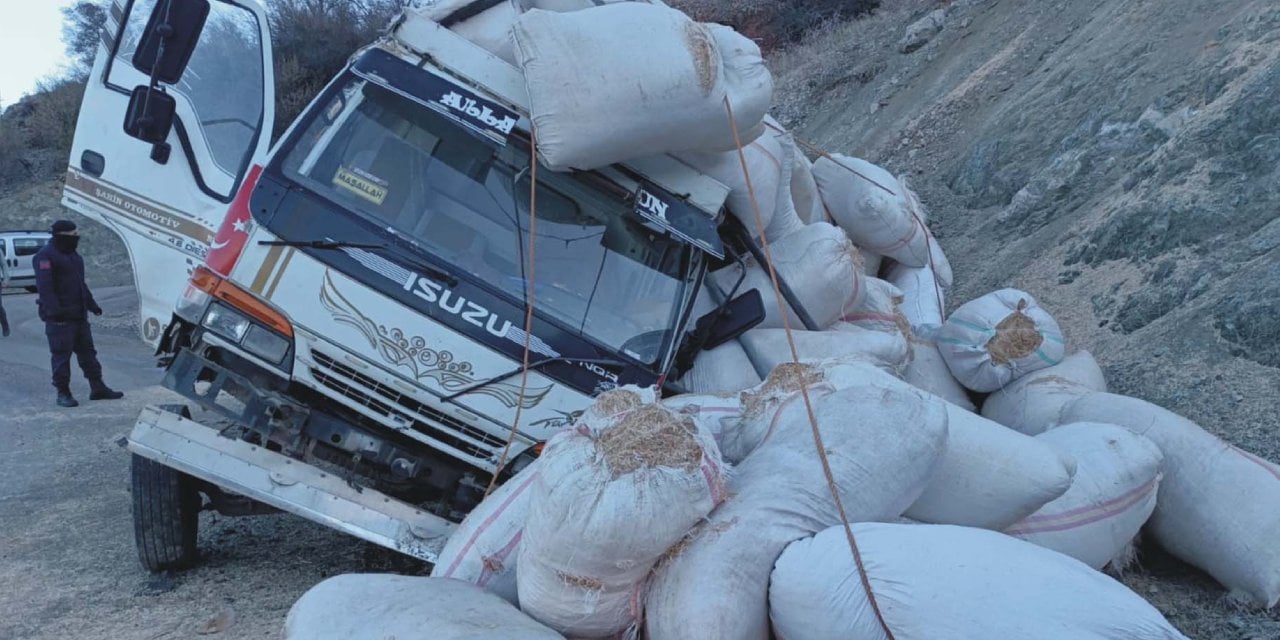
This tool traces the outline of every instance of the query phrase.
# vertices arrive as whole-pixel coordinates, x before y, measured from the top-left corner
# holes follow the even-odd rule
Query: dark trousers
[[[70,360],[74,353],[85,376],[94,387],[101,383],[102,372],[93,342],[90,326],[87,320],[68,322],[46,322],[46,332],[50,349],[53,386],[60,390],[69,390],[70,380]]]
[[[0,291],[0,329],[7,333],[9,330],[10,326],[8,322],[7,315],[3,306],[3,294],[1,289]]]

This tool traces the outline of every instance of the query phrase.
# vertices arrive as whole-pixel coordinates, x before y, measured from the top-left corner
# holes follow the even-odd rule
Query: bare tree
[[[104,2],[100,0],[79,0],[78,2],[62,9],[63,17],[62,37],[66,53],[74,62],[72,74],[78,76],[85,76],[91,67],[101,39],[101,32],[108,15]]]
[[[405,0],[276,0],[271,6],[271,20],[276,76],[276,134],[280,134],[323,87],[343,66],[355,50],[373,41],[396,13],[405,5]]]

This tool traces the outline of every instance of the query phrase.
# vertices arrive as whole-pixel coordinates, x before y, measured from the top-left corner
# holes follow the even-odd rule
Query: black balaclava
[[[58,220],[50,227],[53,234],[52,243],[56,249],[64,253],[73,253],[77,248],[80,240],[79,236],[65,235],[59,235],[63,232],[74,231],[77,227],[74,222],[67,220]]]

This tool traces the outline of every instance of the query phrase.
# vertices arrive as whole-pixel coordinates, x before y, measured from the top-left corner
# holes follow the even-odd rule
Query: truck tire
[[[152,573],[190,568],[197,560],[197,542],[198,518],[202,503],[195,479],[185,474],[134,453],[131,464],[132,505],[135,539],[141,564]]]

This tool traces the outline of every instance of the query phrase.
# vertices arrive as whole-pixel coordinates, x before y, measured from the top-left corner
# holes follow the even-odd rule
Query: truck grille
[[[463,421],[422,403],[338,361],[332,356],[313,350],[311,354],[316,366],[309,369],[312,377],[326,388],[376,413],[401,424],[451,449],[465,458],[472,458],[486,468],[491,467],[506,442]]]

